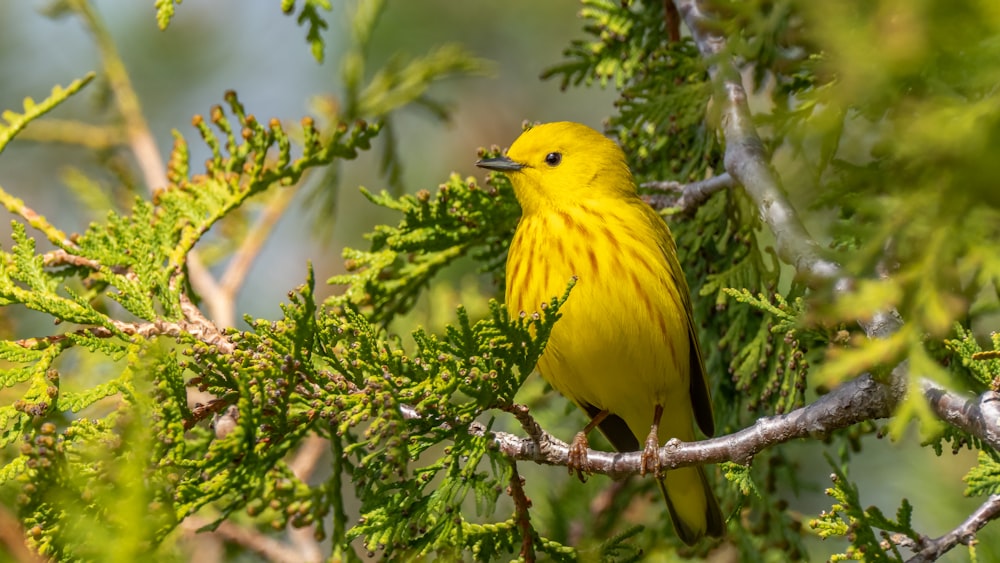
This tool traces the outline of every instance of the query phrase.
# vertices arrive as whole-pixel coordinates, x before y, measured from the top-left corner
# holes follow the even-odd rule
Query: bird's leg
[[[648,472],[652,472],[658,479],[661,475],[661,466],[659,461],[658,452],[659,445],[658,428],[663,412],[663,407],[659,404],[655,406],[653,421],[650,432],[645,442],[644,449],[641,458],[640,474],[644,475]]]
[[[610,413],[606,410],[602,410],[595,415],[583,430],[577,433],[570,444],[568,456],[567,466],[570,473],[576,472],[577,476],[582,482],[586,482],[586,473],[589,469],[589,465],[587,457],[587,451],[589,448],[589,443],[587,435],[605,419]]]

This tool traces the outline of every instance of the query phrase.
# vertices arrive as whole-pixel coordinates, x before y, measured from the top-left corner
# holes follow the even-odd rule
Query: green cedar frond
[[[50,111],[83,88],[95,77],[95,73],[90,73],[74,81],[64,88],[58,85],[53,88],[50,95],[41,102],[35,102],[31,97],[25,98],[23,105],[24,113],[20,114],[10,110],[4,110],[0,117],[0,155],[11,140],[32,121]]]
[[[889,534],[900,534],[919,545],[921,535],[913,529],[912,520],[913,507],[904,497],[894,519],[887,518],[877,507],[862,508],[859,491],[848,479],[845,467],[839,467],[829,460],[835,471],[831,476],[834,485],[825,491],[835,502],[829,511],[821,512],[817,518],[808,523],[822,538],[841,536],[848,536],[851,544],[845,553],[834,555],[830,560],[839,561],[849,560],[870,561],[900,561],[904,560],[895,541],[889,541]],[[884,546],[881,540],[886,540]]]
[[[317,62],[322,63],[324,59],[324,51],[325,45],[320,32],[329,26],[319,13],[319,8],[328,11],[332,10],[332,6],[329,0],[305,0],[305,4],[297,19],[299,25],[306,25],[308,29],[306,38],[310,45],[312,53]]]
[[[600,557],[600,561],[612,561],[618,563],[629,563],[643,560],[643,552],[628,541],[642,531],[642,526],[632,526],[602,543]]]
[[[758,489],[751,475],[749,466],[738,464],[731,462],[726,462],[719,465],[726,479],[738,487],[742,495],[747,496],[752,494],[759,497],[761,493]]]
[[[567,61],[551,67],[542,73],[541,79],[560,77],[560,87],[565,90],[569,85],[592,84],[596,79],[602,87],[613,81],[615,87],[620,88],[637,73],[644,69],[645,63],[656,47],[662,43],[663,37],[659,29],[663,21],[662,7],[655,3],[650,6],[637,7],[610,0],[582,0],[583,7],[579,15],[585,19],[584,29],[596,37],[594,41],[574,40],[562,55]]]
[[[344,253],[346,269],[351,273],[330,278],[329,283],[349,285],[344,294],[328,299],[328,305],[354,305],[370,308],[373,321],[381,324],[411,308],[419,292],[432,276],[459,257],[477,249],[476,259],[485,262],[503,254],[520,213],[508,182],[498,175],[491,178],[492,185],[482,187],[472,178],[464,180],[453,174],[446,183],[441,185],[434,196],[425,191],[396,198],[384,192],[379,195],[363,192],[374,204],[401,212],[402,219],[396,227],[382,225],[369,235],[371,251],[346,249]]]
[[[328,0],[303,0],[301,9],[296,18],[298,25],[307,27],[306,39],[311,48],[311,52],[318,63],[323,63],[325,44],[321,32],[327,28],[328,24],[321,14],[321,10],[328,12],[332,11],[332,3]],[[281,11],[287,15],[294,15],[296,6],[296,0],[281,0]]]
[[[972,468],[964,478],[967,485],[965,496],[985,496],[1000,493],[1000,460],[995,452],[991,454],[984,451],[979,451],[977,461],[977,465]]]
[[[509,464],[491,445],[490,440],[465,431],[478,415],[497,404],[509,404],[541,353],[544,340],[557,318],[565,296],[550,303],[545,315],[537,319],[509,319],[503,306],[492,303],[489,318],[474,323],[459,311],[459,325],[448,327],[442,336],[414,333],[415,352],[410,356],[387,339],[366,317],[347,308],[339,315],[320,313],[322,348],[333,351],[332,366],[345,377],[338,387],[344,390],[320,416],[330,416],[339,435],[352,435],[363,428],[356,442],[345,447],[345,454],[351,458],[363,515],[361,523],[348,532],[348,539],[362,537],[370,552],[382,550],[387,558],[404,553],[410,556],[451,553],[469,540],[462,536],[472,529],[459,508],[471,496],[485,516],[491,512],[509,477]],[[451,442],[441,457],[427,456],[428,450],[446,440]],[[504,525],[491,532],[501,537],[511,532]]]
[[[993,350],[983,352],[973,332],[957,324],[953,327],[957,338],[944,340],[944,345],[959,361],[965,369],[952,371],[958,371],[981,386],[997,387],[997,382],[1000,377],[1000,360],[995,355],[990,353],[1000,349],[1000,333],[994,332],[991,336],[993,343]]]
[[[686,40],[675,43],[664,42],[652,48],[643,64],[648,69],[629,78],[616,103],[618,114],[609,119],[607,130],[615,135],[629,156],[634,172],[639,178],[654,180],[671,179],[682,182],[701,180],[721,169],[720,153],[721,149],[714,131],[705,125],[705,114],[711,94],[710,85],[703,61],[693,42]]]
[[[40,255],[23,222],[13,221],[13,246],[0,252],[0,304],[21,304],[72,326],[65,333],[3,342],[0,355],[7,363],[0,372],[0,383],[12,404],[0,407],[0,446],[22,441],[22,455],[4,460],[0,475],[33,484],[20,509],[26,525],[45,530],[32,541],[38,552],[57,558],[88,558],[87,542],[76,542],[86,522],[112,534],[129,523],[117,515],[154,494],[142,531],[135,527],[126,551],[147,552],[183,519],[208,503],[218,503],[226,515],[262,491],[295,507],[274,518],[300,526],[321,518],[328,508],[324,494],[303,484],[286,495],[281,460],[312,427],[318,410],[288,386],[304,384],[297,375],[301,370],[310,388],[321,383],[310,352],[316,324],[311,284],[284,309],[288,317],[282,325],[256,321],[254,333],[233,342],[260,347],[265,339],[275,345],[267,359],[254,362],[259,377],[249,380],[234,370],[255,353],[202,340],[202,327],[193,327],[183,313],[184,265],[188,253],[212,225],[267,188],[295,183],[307,169],[354,156],[368,147],[379,128],[362,122],[321,133],[305,119],[301,155],[292,155],[292,143],[277,120],[261,126],[231,92],[227,97],[231,118],[218,106],[210,113],[214,130],[200,117],[194,123],[213,153],[202,175],[191,175],[186,141],[177,133],[168,176],[171,183],[150,201],[137,198],[128,214],[109,212],[103,223],[93,223],[83,235],[69,238],[18,200],[0,191],[7,207],[44,233],[57,250]],[[104,378],[91,382],[57,368],[64,352],[72,349],[114,362]],[[237,430],[218,437],[197,424],[231,405],[238,407]],[[188,366],[198,367],[201,388],[213,391],[218,398],[213,404],[192,409],[187,405]],[[83,490],[97,497],[92,507],[70,513],[56,507],[75,505]],[[156,452],[127,459],[123,446]],[[111,299],[125,320],[111,316],[102,300]],[[186,348],[182,354],[161,340],[167,335]],[[91,419],[61,417],[86,410],[98,416]],[[133,429],[141,427],[144,439],[136,441]],[[60,426],[37,423],[49,419],[60,421]],[[262,404],[258,397],[281,397]],[[127,473],[109,471],[114,464]],[[145,482],[149,489],[133,488]]]
[[[492,73],[492,65],[489,61],[475,57],[462,47],[455,44],[447,44],[439,47],[423,56],[407,60],[399,56],[391,60],[374,74],[364,87],[359,89],[357,96],[357,107],[353,111],[360,116],[383,117],[398,109],[416,102],[426,105],[431,102],[425,96],[427,91],[434,82],[453,76],[472,76]]]

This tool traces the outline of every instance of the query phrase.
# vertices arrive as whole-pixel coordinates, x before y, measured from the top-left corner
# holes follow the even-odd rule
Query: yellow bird
[[[590,414],[591,422],[574,440],[571,448],[582,461],[574,464],[578,470],[585,466],[586,433],[597,425],[618,451],[637,451],[643,443],[643,467],[654,469],[679,538],[690,545],[704,536],[722,537],[725,522],[701,466],[660,472],[655,449],[671,438],[694,441],[693,419],[707,437],[715,433],[710,393],[694,324],[689,290],[677,257],[674,239],[661,217],[638,196],[635,183],[619,146],[593,129],[577,123],[561,122],[535,126],[522,134],[503,157],[480,160],[476,166],[507,173],[523,212],[511,244],[506,266],[506,305],[511,314],[542,312],[542,304],[563,293],[572,277],[577,279],[537,367],[546,381]]]

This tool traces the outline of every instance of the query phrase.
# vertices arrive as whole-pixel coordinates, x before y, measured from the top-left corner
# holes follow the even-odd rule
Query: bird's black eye
[[[546,155],[544,160],[547,165],[554,167],[560,164],[562,159],[562,154],[558,152],[551,152]]]

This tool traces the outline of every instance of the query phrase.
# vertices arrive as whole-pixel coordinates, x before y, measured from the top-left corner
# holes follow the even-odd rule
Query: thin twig
[[[107,150],[122,145],[123,130],[119,127],[114,125],[95,125],[79,121],[51,118],[34,120],[31,126],[19,134],[18,139],[22,141],[30,141],[49,144],[60,143],[80,146],[93,150]]]
[[[41,349],[61,343],[72,335],[84,335],[100,338],[111,338],[120,334],[140,336],[147,339],[159,336],[179,337],[185,335],[189,335],[209,345],[214,346],[223,354],[230,354],[236,349],[233,344],[212,322],[205,318],[195,306],[182,293],[181,300],[181,308],[187,317],[180,321],[169,321],[162,319],[146,322],[129,322],[109,318],[108,322],[115,330],[103,326],[85,327],[68,333],[23,339],[14,342],[25,348]]]
[[[511,471],[510,484],[507,491],[515,503],[515,517],[522,536],[522,544],[520,554],[521,559],[527,563],[532,563],[536,560],[534,548],[535,532],[530,522],[530,510],[532,503],[527,497],[523,489],[524,481],[518,471],[516,461],[511,460]]]
[[[49,222],[47,218],[41,215],[25,204],[23,200],[12,195],[0,186],[0,205],[2,205],[10,212],[23,218],[31,226],[44,234],[49,241],[61,248],[73,248],[75,245],[66,234]]]
[[[304,482],[308,482],[324,454],[329,448],[329,441],[315,434],[310,434],[301,444],[293,459],[288,463],[288,467],[298,479]],[[322,560],[322,554],[319,543],[315,539],[316,524],[289,529],[289,536],[292,542],[304,560]]]
[[[235,326],[236,318],[234,299],[230,298],[217,282],[196,251],[193,249],[188,253],[186,263],[188,276],[195,291],[201,296],[210,317],[223,327],[230,327]]]
[[[669,40],[674,43],[679,42],[681,38],[681,32],[680,28],[681,22],[677,9],[671,0],[663,0],[664,14],[664,21]]]
[[[730,174],[725,173],[704,180],[687,184],[670,181],[649,182],[642,184],[642,188],[667,192],[672,192],[676,195],[660,194],[651,194],[644,196],[644,200],[656,209],[660,210],[669,208],[684,212],[689,212],[697,208],[715,193],[733,187],[736,183]]]
[[[937,560],[945,553],[960,544],[971,545],[975,540],[976,533],[990,521],[1000,517],[1000,495],[994,494],[955,529],[940,537],[926,542],[921,548],[907,563],[926,563]]]
[[[275,226],[293,200],[296,193],[295,187],[280,187],[268,202],[248,234],[232,257],[226,270],[220,278],[219,285],[221,290],[230,301],[234,301],[238,290],[243,284],[251,266],[271,234]]]
[[[131,149],[137,160],[149,192],[167,185],[166,169],[153,136],[146,121],[137,95],[131,83],[128,72],[109,32],[102,21],[86,0],[72,0],[70,4],[80,15],[94,36],[101,54],[104,70],[117,105],[125,124],[125,129]]]
[[[350,475],[350,465],[345,460],[342,440],[342,436],[338,436],[336,432],[331,431],[331,437],[329,441],[331,453],[330,477],[328,482],[329,490],[330,508],[332,524],[330,532],[330,543],[334,546],[333,553],[337,553],[347,544],[346,535],[346,529],[348,525],[348,518],[344,504],[343,479],[345,475]]]
[[[69,253],[62,249],[58,249],[53,251],[48,252],[43,255],[43,263],[46,267],[65,266],[83,267],[95,270],[99,270],[101,266],[100,262],[90,259]]]
[[[603,487],[591,501],[588,508],[588,515],[584,518],[574,518],[570,525],[568,536],[568,545],[579,545],[582,540],[586,539],[587,528],[598,529],[607,528],[610,522],[614,521],[615,515],[613,511],[616,499],[620,499],[623,492],[629,485],[629,479],[614,481]]]
[[[3,553],[14,561],[25,563],[39,563],[47,561],[28,547],[25,541],[25,532],[18,518],[6,507],[0,505],[0,545],[4,546]],[[28,532],[34,534],[33,530]]]
[[[232,403],[226,400],[212,397],[210,396],[205,403],[195,402],[191,409],[191,417],[184,420],[184,429],[189,430],[195,426],[200,422],[222,414],[232,407]],[[190,394],[187,401],[191,401]]]
[[[548,435],[530,414],[529,409],[526,405],[516,404],[505,404],[499,406],[500,410],[513,414],[532,441],[540,442]]]
[[[227,521],[222,521],[214,531],[213,535],[242,546],[254,552],[269,561],[277,563],[300,563],[306,560],[295,549],[281,542],[249,528],[237,525]],[[190,516],[182,522],[182,526],[185,531],[193,535],[201,528],[213,524],[210,520],[197,516]]]

